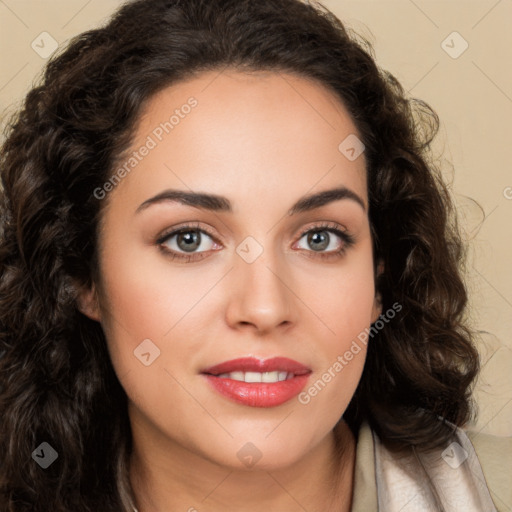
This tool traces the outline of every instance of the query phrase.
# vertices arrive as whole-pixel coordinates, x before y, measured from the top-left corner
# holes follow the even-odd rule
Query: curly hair
[[[388,446],[437,446],[447,439],[454,425],[463,426],[473,415],[471,391],[479,365],[472,333],[465,318],[467,294],[462,278],[464,251],[447,185],[429,155],[439,124],[438,116],[425,102],[409,97],[395,78],[376,65],[370,44],[349,32],[326,7],[294,0],[136,0],[124,4],[104,26],[78,35],[49,61],[40,83],[28,93],[21,109],[9,122],[0,156],[3,193],[1,197],[0,302],[0,506],[2,512],[131,511],[128,467],[131,439],[126,396],[113,370],[101,326],[78,311],[78,290],[95,282],[98,275],[97,243],[98,227],[106,200],[100,202],[92,192],[108,180],[120,156],[130,145],[140,110],[160,90],[202,72],[223,69],[287,72],[311,79],[332,91],[348,109],[365,145],[374,261],[382,260],[385,269],[376,281],[384,310],[399,302],[402,312],[371,339],[362,378],[344,417],[353,430],[365,420]],[[31,458],[32,451],[44,440],[58,451],[58,460],[43,472]]]

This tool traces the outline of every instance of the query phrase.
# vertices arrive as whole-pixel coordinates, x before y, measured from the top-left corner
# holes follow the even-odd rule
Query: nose
[[[283,329],[296,323],[298,314],[297,307],[297,300],[293,292],[289,277],[282,267],[277,266],[262,256],[250,264],[241,259],[236,263],[231,276],[231,288],[226,311],[226,320],[230,327],[237,329],[250,329],[262,335],[267,334],[277,328]]]

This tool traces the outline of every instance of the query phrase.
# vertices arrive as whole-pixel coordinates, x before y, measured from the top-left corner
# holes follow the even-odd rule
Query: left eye
[[[317,230],[311,230],[304,234],[299,241],[306,239],[306,242],[314,252],[327,251],[325,252],[335,251],[340,248],[340,245],[343,246],[343,241],[340,235],[336,234],[335,230],[329,229],[324,229],[320,230],[316,229]],[[308,247],[304,248],[308,250]],[[338,240],[336,244],[336,239]],[[342,240],[340,244],[340,239]],[[301,248],[305,247],[298,247]]]

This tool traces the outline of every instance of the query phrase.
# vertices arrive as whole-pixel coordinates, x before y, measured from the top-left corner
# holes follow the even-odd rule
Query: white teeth
[[[285,371],[259,372],[246,372],[237,371],[229,373],[224,373],[217,376],[220,378],[227,378],[238,381],[249,383],[273,383],[282,381],[290,379],[294,377],[294,373],[288,373]]]
[[[272,372],[266,372],[261,374],[261,382],[266,382],[266,383],[270,382],[270,383],[279,381],[279,373],[278,371],[274,371]]]
[[[262,380],[262,374],[258,372],[245,372],[245,382],[250,383],[257,382],[261,382]]]
[[[244,381],[244,372],[240,371],[235,371],[237,372],[231,372],[231,374],[228,374],[228,378],[239,381]]]

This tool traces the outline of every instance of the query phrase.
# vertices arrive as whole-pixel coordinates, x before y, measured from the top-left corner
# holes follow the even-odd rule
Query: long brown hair
[[[1,176],[0,323],[0,506],[1,512],[130,511],[127,463],[131,442],[126,396],[112,368],[102,328],[77,310],[77,286],[91,284],[98,275],[96,248],[98,222],[106,200],[99,201],[93,192],[109,179],[117,159],[128,146],[142,106],[159,90],[202,71],[224,69],[285,71],[313,79],[333,91],[349,111],[365,145],[374,257],[384,261],[384,271],[377,281],[384,312],[398,302],[402,311],[369,342],[366,365],[359,385],[344,417],[354,430],[365,419],[386,444],[440,445],[450,433],[446,421],[462,426],[471,415],[470,388],[478,369],[478,358],[463,317],[467,299],[461,275],[463,252],[448,191],[428,157],[428,148],[438,128],[438,117],[426,103],[407,97],[395,77],[377,67],[369,45],[349,34],[340,21],[326,9],[296,0],[136,0],[123,5],[106,26],[77,35],[65,49],[49,61],[42,82],[27,94],[22,110],[11,120],[0,155]],[[32,451],[46,441],[59,453],[56,462],[43,471],[31,458]]]

